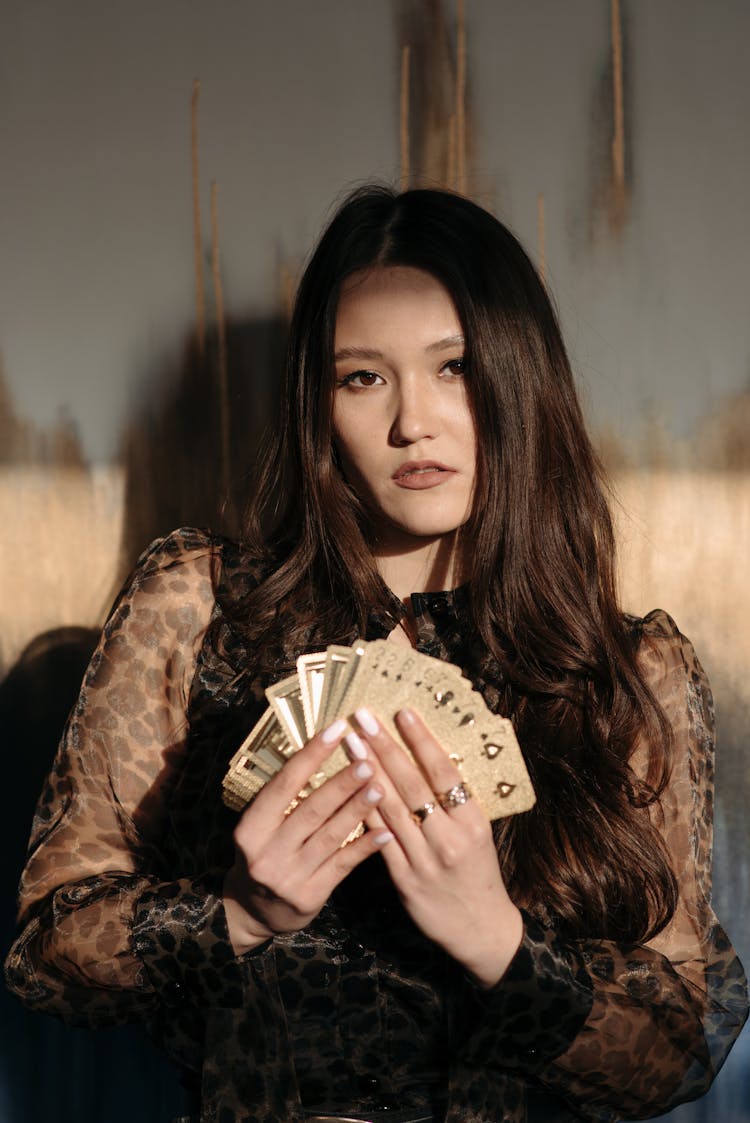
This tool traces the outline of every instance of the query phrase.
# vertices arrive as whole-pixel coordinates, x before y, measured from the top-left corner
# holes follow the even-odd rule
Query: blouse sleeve
[[[669,785],[651,816],[665,840],[678,882],[679,898],[674,918],[660,934],[642,946],[624,946],[602,939],[566,943],[528,916],[522,944],[502,982],[486,993],[469,986],[462,1011],[464,1026],[471,1025],[464,1060],[472,1067],[493,1058],[500,1070],[522,1076],[531,1086],[567,1099],[583,1120],[645,1119],[705,1093],[747,1017],[747,988],[743,969],[710,906],[711,880],[714,739],[712,700],[708,683],[691,645],[667,615],[657,610],[645,619],[640,656],[646,677],[674,730],[674,763]],[[636,770],[645,767],[645,753],[638,751],[633,763]]]
[[[49,1011],[77,1024],[104,1024],[141,1018],[158,1004],[211,999],[213,1005],[240,1001],[220,892],[210,877],[168,881],[160,845],[169,786],[186,747],[188,698],[200,646],[214,606],[211,572],[213,546],[205,536],[193,531],[179,531],[155,544],[143,555],[115,605],[86,674],[78,702],[72,712],[34,818],[27,863],[20,884],[20,933],[6,960],[6,983],[28,1006]],[[168,974],[152,969],[155,961],[168,951],[172,966]],[[155,992],[161,979],[164,993]]]

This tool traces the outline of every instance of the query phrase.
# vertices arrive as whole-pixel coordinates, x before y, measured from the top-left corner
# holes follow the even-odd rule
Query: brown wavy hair
[[[659,932],[674,912],[677,886],[662,841],[648,814],[668,779],[671,762],[671,729],[637,667],[637,628],[617,607],[613,532],[600,466],[587,434],[555,311],[529,258],[509,230],[480,206],[449,192],[366,187],[348,196],[326,229],[301,280],[293,316],[279,416],[261,464],[247,521],[243,551],[262,566],[265,578],[240,599],[236,616],[253,657],[252,673],[271,676],[282,651],[295,652],[349,639],[364,630],[373,606],[388,616],[391,604],[367,543],[365,512],[339,472],[332,443],[334,329],[341,284],[355,271],[389,265],[418,267],[436,277],[451,295],[464,330],[469,398],[478,436],[477,480],[472,517],[463,532],[473,548],[466,552],[475,669],[501,681],[500,709],[514,720],[538,797],[534,810],[494,825],[499,854],[508,887],[519,903],[541,902],[571,932],[636,942]],[[637,742],[649,745],[648,774],[639,780],[628,765]]]

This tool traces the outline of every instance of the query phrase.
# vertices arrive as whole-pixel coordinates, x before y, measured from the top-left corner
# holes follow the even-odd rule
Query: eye
[[[337,379],[337,386],[350,386],[356,389],[362,389],[374,386],[383,381],[382,377],[375,372],[364,370],[357,370]]]
[[[460,356],[460,358],[452,359],[445,363],[441,369],[441,374],[460,378],[464,377],[467,372],[465,358]]]

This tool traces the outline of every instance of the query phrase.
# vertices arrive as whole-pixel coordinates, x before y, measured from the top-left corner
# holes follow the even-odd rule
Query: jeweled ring
[[[436,797],[438,802],[443,809],[448,810],[464,804],[472,798],[472,794],[466,783],[459,783],[443,793],[436,793]]]
[[[421,827],[428,816],[432,814],[436,809],[436,804],[432,802],[426,802],[419,808],[411,812],[412,819]]]

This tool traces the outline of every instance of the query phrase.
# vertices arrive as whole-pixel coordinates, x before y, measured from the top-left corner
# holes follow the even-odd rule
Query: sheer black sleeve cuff
[[[151,983],[167,1005],[198,1004],[202,1006],[236,1008],[243,1005],[243,971],[240,960],[236,958],[229,938],[220,885],[206,878],[199,880],[182,880],[148,889],[140,897],[136,907],[132,946],[143,963]]]
[[[464,1060],[478,1067],[491,1064],[531,1072],[540,1070],[569,1047],[588,1017],[593,1001],[592,984],[582,960],[570,946],[564,944],[524,911],[524,935],[517,952],[500,982],[490,989],[482,989],[465,975],[459,988],[454,1030]]]

